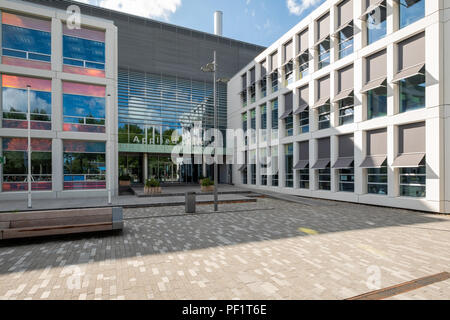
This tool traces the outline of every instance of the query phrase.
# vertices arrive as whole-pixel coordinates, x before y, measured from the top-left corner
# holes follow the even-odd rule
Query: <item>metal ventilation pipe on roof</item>
[[[216,11],[214,14],[214,34],[218,36],[223,36],[223,12],[221,11]]]

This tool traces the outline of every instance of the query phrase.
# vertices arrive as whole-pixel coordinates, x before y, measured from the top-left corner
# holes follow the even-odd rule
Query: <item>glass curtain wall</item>
[[[2,75],[2,99],[3,117],[2,122],[3,128],[24,129],[28,128],[27,114],[28,112],[28,85],[30,88],[30,109],[31,129],[36,130],[51,130],[52,125],[51,122],[52,107],[51,90],[51,80],[6,75]]]

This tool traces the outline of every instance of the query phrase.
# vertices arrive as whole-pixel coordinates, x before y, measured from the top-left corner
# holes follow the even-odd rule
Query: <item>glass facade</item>
[[[2,187],[3,192],[13,192],[28,191],[28,140],[25,138],[3,138],[2,142],[4,162],[3,168]],[[33,191],[48,191],[52,190],[52,141],[48,139],[31,139],[31,186]]]
[[[51,22],[49,21],[3,12],[2,15],[2,54],[3,56],[2,63],[12,65],[51,70]]]
[[[354,121],[354,97],[350,97],[339,101],[339,125],[343,125],[353,123]]]
[[[379,6],[373,11],[367,15],[367,44],[369,45],[381,39],[386,36],[387,29],[386,14],[386,1],[383,1],[380,6]]]
[[[251,132],[251,142],[252,144],[256,143],[256,110],[254,109],[250,111],[250,116]]]
[[[309,106],[307,109],[299,114],[300,133],[300,134],[309,132]]]
[[[319,169],[318,172],[318,184],[319,190],[331,191],[331,170],[329,166],[325,169]]]
[[[291,84],[294,80],[294,73],[293,75],[294,68],[294,64],[292,60],[291,60],[284,66],[285,80],[285,85],[287,85]]]
[[[302,79],[307,76],[308,76],[309,72],[309,51],[308,51],[304,54],[299,56],[298,60],[299,66],[299,78],[298,80]]]
[[[353,23],[347,27],[340,31],[338,35],[339,37],[339,59],[341,59],[353,53],[354,48],[353,29]]]
[[[325,41],[321,42],[318,46],[318,69],[322,69],[330,64],[330,41],[328,37]]]
[[[399,174],[400,182],[399,180],[400,190],[400,196],[408,197],[421,198],[426,198],[426,163],[424,159],[417,168],[400,168]]]
[[[425,0],[399,0],[399,20],[400,28],[405,27],[421,19],[425,16]]]
[[[387,116],[387,91],[386,87],[380,87],[373,90],[370,90],[367,94],[367,109],[368,113],[367,118],[369,120],[378,117]]]
[[[278,91],[278,72],[274,71],[276,72],[272,73],[270,77],[271,77],[271,81],[272,93],[274,93]]]
[[[293,188],[294,181],[293,183],[294,176],[293,167],[294,165],[293,160],[294,162],[293,155],[293,144],[292,144],[285,145],[285,187],[292,188]]]
[[[24,129],[28,128],[27,114],[28,112],[28,85],[30,88],[30,119],[31,129],[36,130],[51,130],[52,125],[51,122],[52,107],[51,94],[51,80],[14,76],[6,75],[2,75],[2,103],[3,115],[2,124],[3,128]]]
[[[354,192],[354,168],[348,168],[346,169],[340,169],[339,172],[339,191],[344,192]]]
[[[318,109],[318,124],[319,130],[330,128],[330,105],[328,104],[326,105],[320,106]]]
[[[278,186],[279,184],[278,156],[278,146],[274,146],[272,147],[271,148],[271,162],[272,170],[271,174],[272,178],[272,186]]]
[[[70,29],[64,25],[63,36],[63,57],[64,71],[66,72],[99,77],[105,77],[105,32],[83,28],[79,29]]]
[[[412,110],[420,109],[425,107],[425,93],[426,89],[425,82],[425,75],[418,75],[402,80],[399,83],[400,113],[405,112]]]
[[[285,119],[285,135],[288,136],[293,136],[294,131],[293,126],[293,116],[291,115]]]
[[[260,120],[261,138],[262,142],[268,141],[267,140],[267,107],[268,106],[264,105],[260,107]]]
[[[64,173],[64,190],[79,190],[102,189],[106,189],[106,144],[103,142],[91,142],[83,141],[65,140],[63,143],[64,155],[63,153]]]
[[[214,127],[213,83],[209,83],[133,71],[119,70],[119,143],[124,144],[157,145],[175,145],[179,143],[184,132],[197,128],[205,130]],[[226,85],[219,84],[217,97],[218,107],[218,127],[223,133],[226,129],[227,123],[226,95],[227,95]],[[225,136],[223,142],[226,146]]]
[[[372,168],[368,169],[368,193],[370,194],[387,195],[388,193],[388,183],[387,168],[386,161],[381,168]]]
[[[63,82],[63,104],[64,126],[64,131],[90,132],[101,133],[105,133],[105,112],[106,100],[105,96],[106,88],[101,86],[88,85],[68,82]]]
[[[252,150],[251,152],[250,150],[250,165],[251,175],[250,173],[251,179],[251,183],[252,185],[256,185],[256,150]]]
[[[302,189],[309,189],[310,185],[310,174],[309,165],[307,168],[299,170],[299,188]]]

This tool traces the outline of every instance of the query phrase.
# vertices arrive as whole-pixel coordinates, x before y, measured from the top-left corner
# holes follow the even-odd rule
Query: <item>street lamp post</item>
[[[27,87],[27,114],[28,136],[27,134],[28,142],[28,153],[27,151],[28,159],[28,171],[27,177],[28,183],[28,208],[32,208],[32,185],[31,181],[32,177],[31,170],[32,172],[31,163],[31,157],[32,153],[31,146],[31,111],[30,90],[31,88],[29,84]]]
[[[216,98],[217,82],[216,78],[217,66],[216,51],[214,51],[214,61],[201,68],[202,72],[209,72],[213,73],[214,81],[214,88],[213,92],[214,98],[214,136],[217,132],[217,103]],[[215,135],[214,146],[214,211],[218,211],[218,178],[217,155],[217,138]]]

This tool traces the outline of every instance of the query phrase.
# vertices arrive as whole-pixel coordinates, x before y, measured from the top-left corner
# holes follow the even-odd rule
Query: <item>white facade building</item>
[[[448,107],[450,100],[449,80],[450,73],[444,59],[450,54],[449,42],[445,40],[450,36],[450,1],[420,0],[328,0],[272,45],[231,79],[228,85],[228,129],[268,129],[268,133],[248,134],[247,142],[235,147],[236,158],[246,157],[246,165],[239,164],[233,165],[233,182],[237,184],[302,196],[450,214],[450,150],[447,146],[450,138],[450,121]],[[266,157],[273,160],[269,169],[260,160]]]

